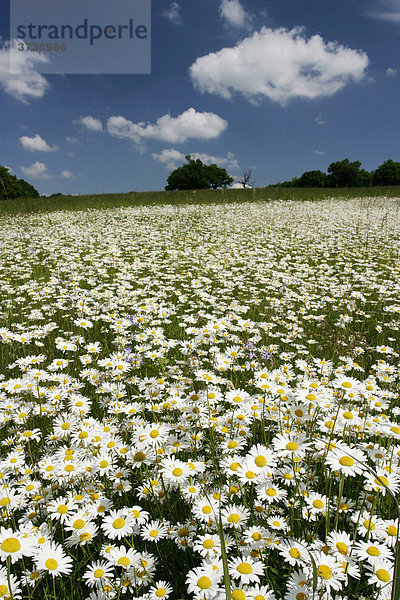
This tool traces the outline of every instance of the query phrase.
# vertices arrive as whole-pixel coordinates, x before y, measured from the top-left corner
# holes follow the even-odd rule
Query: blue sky
[[[325,171],[331,162],[345,158],[360,160],[365,169],[372,170],[387,159],[400,160],[399,132],[400,80],[399,48],[400,24],[400,0],[152,0],[151,74],[97,75],[41,75],[34,60],[25,64],[25,75],[10,75],[8,71],[9,1],[0,0],[0,163],[31,183],[43,194],[58,192],[78,194],[137,191],[163,189],[169,172],[184,162],[185,154],[197,154],[204,162],[216,162],[238,178],[245,168],[251,168],[256,185],[260,187],[299,176],[304,170],[319,169]]]

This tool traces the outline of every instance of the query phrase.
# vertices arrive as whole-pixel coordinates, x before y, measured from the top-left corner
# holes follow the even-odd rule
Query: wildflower
[[[102,587],[112,579],[114,575],[113,569],[111,565],[107,562],[103,561],[98,561],[89,565],[83,576],[86,584],[90,587]]]
[[[342,446],[336,448],[331,452],[329,452],[325,458],[326,462],[332,470],[342,473],[346,476],[354,477],[358,474],[362,474],[364,470],[363,464],[366,460],[364,453],[358,449],[352,448],[347,448]]]
[[[103,517],[103,521],[101,526],[106,535],[110,539],[116,539],[120,540],[124,537],[129,536],[133,533],[134,521],[132,517],[126,510],[122,511],[112,510],[108,515]]]
[[[198,600],[208,600],[216,596],[221,578],[220,574],[216,573],[212,568],[207,568],[197,567],[188,572],[186,579],[187,588],[189,593],[193,593]]]
[[[173,590],[170,584],[165,581],[160,580],[153,583],[155,584],[149,588],[148,595],[148,600],[157,600],[165,598],[165,599],[169,597]]]
[[[12,563],[16,562],[24,556],[31,556],[35,550],[31,539],[23,534],[19,531],[15,531],[12,529],[0,527],[0,560],[5,561],[9,558]]]
[[[141,527],[140,533],[142,538],[146,541],[157,542],[161,539],[166,538],[168,531],[168,525],[164,522],[153,520]]]
[[[65,554],[65,553],[60,545],[52,543],[46,543],[39,548],[34,558],[38,570],[43,570],[48,572],[53,577],[61,575],[68,575],[72,570],[73,559]]]
[[[230,576],[237,580],[242,584],[258,583],[260,580],[260,576],[263,575],[264,569],[264,565],[260,562],[256,561],[250,557],[235,557],[237,558],[230,559],[228,564]]]
[[[222,509],[221,514],[221,520],[222,524],[228,526],[236,528],[234,529],[239,529],[244,528],[246,524],[250,517],[250,513],[248,509],[235,505],[228,505]]]

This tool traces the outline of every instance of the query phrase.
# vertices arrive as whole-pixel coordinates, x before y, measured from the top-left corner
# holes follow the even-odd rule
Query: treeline
[[[275,185],[283,187],[287,187],[306,188],[310,187],[323,188],[365,187],[374,186],[387,186],[400,185],[400,162],[395,162],[390,159],[383,162],[376,170],[369,172],[361,168],[361,161],[350,162],[347,158],[341,161],[334,162],[329,165],[326,173],[319,170],[306,171],[299,178],[295,177],[291,181],[281,182]]]
[[[33,186],[22,179],[17,179],[17,177],[9,173],[9,169],[6,167],[0,166],[0,201],[4,200],[20,198],[34,198],[39,197],[39,193]]]

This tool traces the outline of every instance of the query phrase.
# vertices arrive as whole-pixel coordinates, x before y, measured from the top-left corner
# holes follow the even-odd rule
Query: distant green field
[[[0,214],[40,213],[49,211],[68,210],[73,211],[92,208],[106,208],[130,206],[172,204],[214,203],[279,200],[317,200],[331,198],[400,197],[400,186],[392,187],[342,188],[285,188],[277,187],[246,189],[229,189],[170,192],[161,191],[149,192],[132,192],[117,194],[100,194],[77,196],[65,196],[50,198],[11,200],[0,202]]]

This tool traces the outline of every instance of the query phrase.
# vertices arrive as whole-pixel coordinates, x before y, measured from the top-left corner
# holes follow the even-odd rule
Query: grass
[[[344,199],[330,189],[328,199],[307,190],[232,190],[191,194],[160,193],[38,200],[7,208],[0,217],[3,235],[0,245],[0,512],[0,596],[21,599],[119,600],[123,598],[187,600],[342,600],[361,596],[370,600],[399,600],[398,568],[393,568],[398,552],[398,494],[400,490],[399,357],[400,340],[398,192],[375,198],[370,187],[363,198],[361,190],[348,190]],[[65,574],[56,572],[50,559],[65,565]],[[17,557],[17,544],[27,544],[25,556]]]
[[[206,190],[171,192],[132,192],[120,194],[107,194],[76,196],[66,196],[51,198],[23,199],[9,200],[0,202],[0,215],[13,214],[42,213],[63,210],[73,211],[96,208],[106,208],[136,206],[155,206],[173,204],[178,206],[193,203],[200,204],[213,202],[213,204],[239,202],[285,200],[319,200],[331,198],[343,198],[352,199],[357,198],[400,197],[400,186],[388,187],[353,188],[339,189],[332,188],[322,189],[267,187],[269,188]]]

